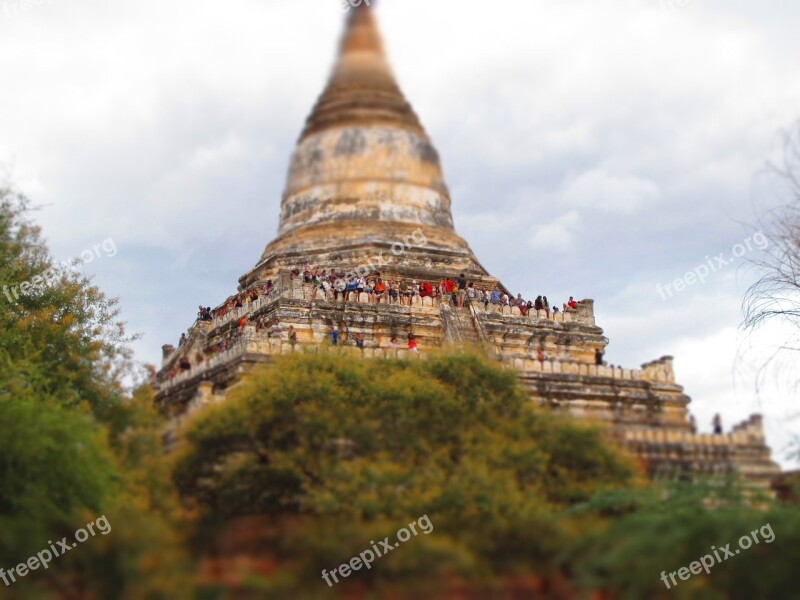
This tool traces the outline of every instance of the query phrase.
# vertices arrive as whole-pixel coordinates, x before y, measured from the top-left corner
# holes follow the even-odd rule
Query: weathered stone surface
[[[256,365],[278,355],[299,352],[342,352],[360,358],[423,359],[431,350],[449,345],[476,344],[509,368],[514,369],[535,403],[607,425],[610,435],[641,458],[654,477],[690,479],[699,475],[739,473],[747,483],[766,489],[779,468],[771,461],[760,417],[754,416],[725,436],[696,435],[688,416],[689,399],[675,380],[671,357],[663,357],[634,369],[596,364],[595,351],[604,351],[609,341],[595,322],[593,299],[582,300],[576,311],[555,314],[537,310],[524,317],[516,307],[475,304],[461,308],[429,298],[417,298],[409,306],[396,303],[369,304],[365,294],[346,302],[317,297],[311,286],[291,278],[289,271],[311,265],[343,272],[362,267],[365,273],[380,271],[385,280],[403,279],[436,282],[463,272],[479,289],[493,289],[499,283],[479,263],[466,242],[454,232],[450,198],[436,150],[394,80],[383,51],[370,7],[352,9],[335,71],[311,114],[293,156],[282,203],[278,237],[268,245],[256,267],[240,279],[240,291],[248,291],[269,278],[277,283],[276,291],[212,321],[196,323],[182,347],[165,346],[157,400],[179,420],[191,409],[219,400]],[[417,336],[419,354],[389,344],[394,336],[403,347],[409,332]],[[180,362],[202,354],[204,360],[175,375]],[[256,326],[278,322],[285,330],[272,335]],[[330,348],[330,327],[340,331],[340,348]],[[355,335],[364,336],[364,349],[355,347]],[[286,330],[292,325],[297,341],[289,342]],[[228,348],[211,357],[210,349]]]
[[[293,156],[282,201],[278,237],[267,246],[256,268],[239,281],[243,287],[275,276],[278,271],[302,262],[348,270],[369,262],[382,253],[394,260],[406,277],[421,277],[425,274],[414,266],[432,272],[468,272],[474,278],[491,278],[472,253],[466,241],[454,232],[450,197],[437,152],[400,89],[388,64],[371,8],[365,6],[351,11],[337,63],[329,82],[313,110]],[[420,238],[423,234],[426,244],[406,243]],[[405,244],[402,254],[394,252]]]

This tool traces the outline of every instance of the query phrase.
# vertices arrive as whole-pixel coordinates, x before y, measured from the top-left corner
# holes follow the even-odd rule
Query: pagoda
[[[405,302],[390,297],[379,303],[366,293],[328,294],[302,278],[305,272],[355,274],[414,284],[463,277],[484,294],[506,288],[484,268],[454,227],[449,194],[437,150],[396,82],[385,53],[372,6],[364,5],[350,9],[333,72],[306,122],[292,157],[282,198],[278,236],[268,244],[254,267],[240,278],[236,294],[194,323],[179,347],[164,346],[163,366],[157,375],[157,403],[179,422],[194,408],[222,400],[250,369],[278,354],[297,352],[346,352],[356,360],[378,358],[424,360],[427,352],[449,345],[475,345],[516,373],[536,404],[606,425],[609,435],[640,458],[653,478],[692,480],[702,476],[739,475],[746,484],[767,490],[780,470],[770,457],[760,415],[754,415],[725,435],[698,434],[688,412],[689,398],[675,381],[671,357],[663,357],[634,369],[606,365],[601,358],[609,341],[595,322],[594,302],[587,298],[568,311],[522,310],[517,306],[472,301],[456,307],[449,297],[414,296]],[[419,353],[396,347],[411,334],[417,341]],[[335,331],[338,346],[330,344]]]

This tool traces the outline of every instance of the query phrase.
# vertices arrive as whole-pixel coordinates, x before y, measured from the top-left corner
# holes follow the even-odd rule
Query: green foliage
[[[152,391],[144,388],[131,397],[124,392],[120,377],[132,373],[124,326],[117,321],[116,305],[74,270],[55,265],[30,218],[27,200],[7,191],[0,190],[0,285],[7,285],[12,298],[0,294],[0,568],[11,568],[48,546],[48,540],[73,539],[74,532],[103,513],[113,528],[111,534],[93,537],[53,562],[47,570],[39,569],[1,591],[8,598],[171,598],[191,597],[191,565],[178,532],[182,515],[162,451],[163,419],[154,409]],[[16,298],[9,289],[52,272],[50,282]]]
[[[618,598],[692,598],[715,599],[787,598],[796,596],[799,580],[794,566],[800,559],[800,513],[795,509],[777,506],[759,510],[741,501],[732,501],[729,495],[721,500],[713,501],[717,494],[708,489],[685,486],[665,489],[653,488],[644,494],[625,492],[615,498],[620,506],[638,506],[635,511],[624,511],[624,516],[602,524],[586,534],[570,552],[567,561],[573,568],[576,581],[582,588],[615,590]],[[679,585],[667,589],[661,579],[662,571],[669,574],[707,555],[713,555],[712,546],[718,549],[729,543],[732,552],[739,548],[738,539],[769,524],[775,541],[767,542],[771,535],[759,535],[760,542],[711,568],[710,574],[700,573],[683,582],[676,576]],[[609,507],[604,501],[603,511]]]
[[[339,355],[283,357],[255,374],[230,393],[226,402],[203,411],[186,429],[174,476],[184,498],[205,508],[208,519],[250,514],[296,515],[307,523],[282,541],[283,548],[307,566],[303,573],[316,573],[363,548],[372,535],[390,535],[409,520],[427,513],[435,525],[438,535],[416,537],[410,549],[386,558],[365,576],[431,575],[431,569],[469,576],[540,572],[551,566],[559,544],[568,541],[576,529],[556,516],[560,509],[591,498],[598,491],[637,486],[637,472],[622,454],[608,445],[599,430],[535,409],[517,384],[515,376],[475,353],[434,356],[425,361],[355,361]]]
[[[119,376],[130,369],[130,354],[125,344],[132,338],[126,337],[123,324],[117,320],[116,301],[107,298],[83,276],[75,270],[56,263],[50,256],[37,227],[31,224],[28,217],[30,210],[27,199],[7,190],[0,189],[0,285],[6,286],[0,296],[0,390],[11,395],[32,389],[39,397],[51,399],[65,405],[87,404],[100,415],[121,399]],[[26,294],[13,292],[23,284],[36,284]],[[51,281],[49,285],[42,284],[43,280]]]
[[[40,548],[47,537],[62,531],[78,519],[84,509],[99,511],[115,493],[119,476],[116,466],[106,443],[104,430],[88,415],[51,404],[37,402],[30,394],[24,398],[0,396],[0,533],[0,563],[9,564]]]
[[[189,421],[178,454],[168,458],[163,447],[165,420],[156,410],[149,386],[128,394],[119,381],[130,368],[126,337],[112,301],[71,270],[61,270],[52,284],[12,302],[0,295],[0,567],[9,568],[103,514],[113,530],[91,538],[51,564],[0,592],[3,598],[31,600],[58,598],[187,599],[198,597],[198,562],[237,516],[260,515],[270,533],[269,544],[255,552],[277,569],[245,578],[236,589],[207,587],[202,597],[328,598],[368,590],[368,597],[435,597],[448,585],[462,581],[492,598],[492,587],[521,580],[551,597],[579,597],[602,591],[610,598],[788,598],[796,596],[800,538],[800,512],[768,504],[760,511],[717,488],[644,486],[632,462],[592,427],[534,408],[512,374],[475,353],[434,356],[425,361],[353,361],[341,356],[296,356],[276,361],[235,387],[224,404],[207,408]],[[29,281],[54,266],[36,228],[29,223],[25,199],[0,191],[0,285]],[[333,590],[319,577],[423,515],[428,515],[434,531],[416,536]],[[775,542],[759,544],[668,591],[659,576],[685,566],[717,548],[769,523]]]

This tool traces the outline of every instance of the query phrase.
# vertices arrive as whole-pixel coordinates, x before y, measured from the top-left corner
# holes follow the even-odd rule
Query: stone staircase
[[[441,308],[443,322],[445,325],[445,338],[449,343],[461,345],[467,344],[478,345],[482,342],[476,327],[472,313],[468,307],[458,308],[451,305],[445,305],[443,304]]]

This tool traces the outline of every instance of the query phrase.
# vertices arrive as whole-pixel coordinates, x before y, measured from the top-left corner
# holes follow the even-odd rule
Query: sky
[[[598,323],[611,341],[606,359],[629,368],[664,355],[674,355],[677,378],[690,396],[699,427],[708,432],[713,413],[720,412],[727,428],[752,413],[762,413],[775,460],[787,467],[786,446],[800,431],[800,409],[789,386],[770,376],[756,391],[756,369],[789,332],[773,327],[751,336],[740,332],[742,296],[756,273],[746,265],[762,251],[754,224],[761,212],[786,199],[779,184],[764,173],[766,163],[780,159],[783,137],[800,119],[799,4],[785,0],[604,0],[557,2],[550,0],[381,0],[378,15],[398,81],[439,150],[452,196],[455,226],[490,272],[527,298],[545,293],[553,304],[572,296],[594,299]],[[130,1],[0,0],[0,164],[16,187],[42,206],[36,215],[56,259],[67,260],[110,239],[117,251],[99,256],[84,268],[109,295],[118,297],[130,330],[144,334],[135,346],[139,360],[158,364],[161,344],[174,343],[194,318],[198,304],[215,305],[227,297],[276,233],[280,201],[291,151],[332,65],[344,15],[341,0]]]

